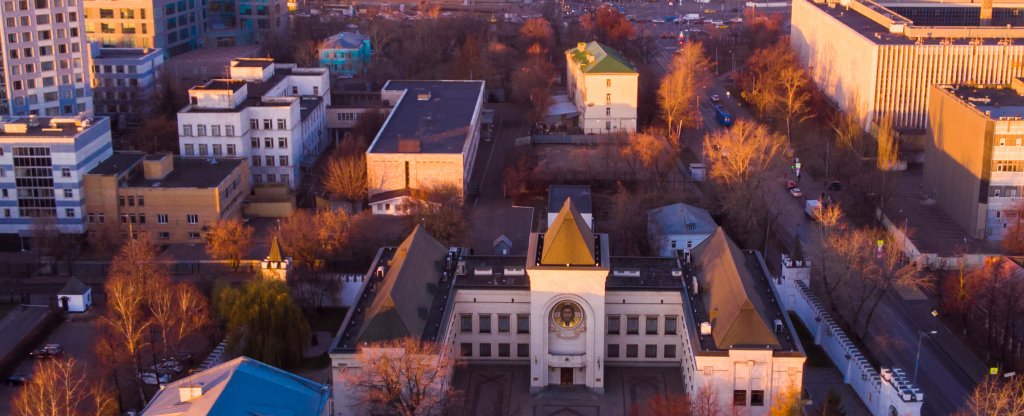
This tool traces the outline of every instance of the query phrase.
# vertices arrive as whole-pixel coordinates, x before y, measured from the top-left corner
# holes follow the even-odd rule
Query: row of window
[[[747,390],[734,390],[733,403],[734,406],[765,406],[765,394],[764,390],[751,390],[749,397],[749,404],[747,400]]]
[[[146,213],[141,213],[137,214],[131,213],[124,213],[120,215],[121,224],[133,223],[146,224]],[[87,223],[94,224],[92,223],[105,224],[105,214],[101,213],[87,213]],[[199,224],[199,218],[198,214],[186,214],[186,224]],[[156,214],[158,224],[169,224],[169,214]]]
[[[218,137],[221,136],[221,125],[209,125],[210,136]],[[207,125],[203,124],[196,124],[196,136],[207,136]],[[190,124],[184,124],[182,127],[182,135],[188,137],[193,136],[193,126]],[[235,129],[233,125],[223,125],[224,136],[232,137],[235,136]]]
[[[274,139],[271,137],[264,137],[263,140],[263,148],[271,149],[274,148]],[[278,137],[277,140],[277,147],[283,149],[288,148],[288,139],[285,137]],[[251,140],[251,148],[257,149],[261,147],[259,138],[253,137]]]
[[[460,357],[492,357],[492,343],[460,343]],[[677,346],[673,344],[668,344],[661,346],[662,354],[659,358],[659,344],[647,344],[643,346],[645,350],[644,358],[658,359],[657,358],[673,359],[677,358]],[[511,343],[497,343],[497,357],[511,357]],[[639,344],[625,344],[625,358],[639,358]],[[617,344],[607,344],[607,358],[620,358],[621,350],[621,345]],[[517,348],[516,357],[524,358],[529,356],[530,352],[529,347],[529,343],[517,343]],[[474,345],[477,347],[474,355]]]
[[[253,130],[261,130],[274,130],[274,126],[273,119],[262,119],[262,124],[260,119],[250,119],[250,129]],[[287,130],[287,119],[277,119],[276,130]]]
[[[271,167],[275,166],[275,161],[274,156],[264,156],[262,159],[265,162],[261,162],[261,157],[259,156],[252,156],[252,166],[264,166]],[[278,156],[278,166],[283,167],[289,167],[289,156]]]
[[[478,344],[477,354],[474,356],[474,344],[470,343],[460,343],[460,357],[492,357],[492,343],[482,343]],[[497,357],[511,357],[511,343],[498,343]],[[524,358],[529,357],[530,353],[529,343],[517,343],[516,357]]]
[[[657,344],[645,344],[645,349],[644,358],[660,358],[672,359],[677,358],[677,346],[674,344],[667,344],[662,346],[663,355],[659,357],[658,352],[659,349]],[[639,344],[625,344],[625,358],[639,358]],[[607,344],[607,358],[619,358],[621,353],[619,344]]]
[[[198,156],[205,156],[210,155],[209,150],[212,146],[212,156],[221,156],[226,154],[226,156],[236,156],[236,146],[233,144],[227,144],[222,148],[222,144],[214,144],[208,147],[208,144],[198,144]],[[189,143],[184,145],[184,156],[196,156],[196,145]],[[226,149],[226,153],[222,153],[222,149]]]
[[[20,208],[19,213],[20,217],[55,217],[56,213],[55,208]],[[65,208],[65,218],[75,218],[76,214],[75,209],[71,208]],[[3,217],[8,218],[12,217],[12,208],[3,208]]]
[[[477,333],[492,333],[492,314],[477,314],[478,329]],[[497,333],[511,333],[511,314],[497,314]],[[529,314],[516,314],[516,333],[521,334],[529,334]],[[473,333],[473,314],[460,314],[460,331],[464,333]]]
[[[274,183],[278,182],[278,175],[274,174],[266,174],[266,183]],[[263,175],[257,174],[253,174],[253,183],[257,184],[264,183]],[[290,176],[287,174],[280,174],[280,182],[283,183],[288,184],[290,180]]]
[[[1021,172],[1024,167],[1024,161],[1018,160],[998,160],[993,162],[995,168],[994,170],[998,172]]]
[[[608,315],[607,324],[607,333],[611,335],[618,335],[622,333],[622,315]],[[678,317],[674,316],[665,316],[661,326],[662,330],[660,335],[677,335],[677,330]],[[647,335],[659,335],[659,324],[660,316],[656,315],[645,316],[645,328],[644,333]],[[632,335],[640,334],[639,326],[640,320],[640,315],[626,315],[626,327],[625,334]]]
[[[137,73],[138,69],[138,65],[93,65],[93,70],[94,74],[109,74],[113,73],[122,74],[128,73],[129,74],[133,74]]]

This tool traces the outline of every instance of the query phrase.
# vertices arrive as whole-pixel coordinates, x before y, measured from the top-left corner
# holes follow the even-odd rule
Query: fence
[[[814,344],[821,347],[843,375],[845,383],[853,389],[873,415],[888,415],[892,414],[916,416],[920,415],[924,397],[923,393],[915,386],[910,383],[902,369],[898,368],[881,368],[880,372],[874,368],[811,292],[808,286],[810,263],[805,261],[794,261],[783,254],[782,259],[782,277],[770,279],[782,298],[785,309],[796,313],[813,337]]]

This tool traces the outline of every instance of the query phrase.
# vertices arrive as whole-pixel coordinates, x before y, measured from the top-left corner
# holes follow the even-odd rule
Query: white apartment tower
[[[89,67],[81,0],[4,0],[0,15],[3,23],[2,62],[0,66],[0,114],[22,116],[32,114],[44,116],[72,115],[93,109],[89,84]]]
[[[253,184],[270,183],[283,183],[293,190],[298,186],[305,168],[309,168],[330,142],[326,130],[326,106],[330,100],[328,70],[320,68],[298,68],[293,64],[277,64],[265,57],[232,60],[229,78],[212,80],[189,90],[190,103],[178,113],[178,122],[180,154],[185,157],[249,157]]]

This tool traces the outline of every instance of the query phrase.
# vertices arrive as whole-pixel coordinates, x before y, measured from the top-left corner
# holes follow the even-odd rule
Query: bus
[[[727,127],[732,125],[734,120],[732,115],[727,112],[724,108],[718,105],[714,106],[715,111],[716,119],[720,124]]]

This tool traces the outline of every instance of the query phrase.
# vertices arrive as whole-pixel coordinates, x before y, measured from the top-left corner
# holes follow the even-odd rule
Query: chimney
[[[577,50],[581,52],[585,51],[586,47],[586,43],[584,42],[578,42],[577,46]]]
[[[173,169],[173,155],[169,153],[163,153],[161,154],[147,155],[143,162],[144,177],[148,180],[160,180],[167,176]]]
[[[202,396],[203,392],[203,388],[202,384],[193,385],[185,386],[179,388],[179,398],[181,403],[189,402],[193,400]]]
[[[980,14],[980,26],[990,26],[992,22],[993,6],[993,0],[982,0]]]

